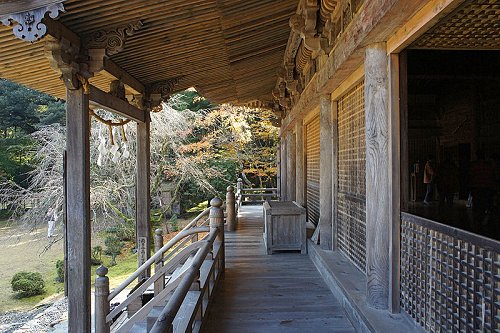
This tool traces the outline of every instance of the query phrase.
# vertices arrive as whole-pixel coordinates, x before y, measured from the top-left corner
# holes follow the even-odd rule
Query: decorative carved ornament
[[[30,42],[34,42],[42,38],[47,33],[47,26],[41,22],[47,12],[49,14],[50,18],[55,19],[58,17],[60,12],[64,12],[64,7],[62,3],[65,0],[61,0],[59,3],[55,3],[48,5],[23,12],[15,13],[0,17],[0,21],[7,26],[13,26],[13,32],[16,37],[22,40]]]
[[[163,101],[169,98],[169,96],[173,93],[175,85],[179,83],[182,77],[177,77],[166,80],[157,82],[150,84],[147,88],[147,93],[150,103],[149,108],[153,109],[157,106]]]
[[[136,22],[132,23],[109,30],[99,30],[92,33],[83,37],[83,44],[86,48],[91,49],[106,49],[106,54],[109,56],[113,55],[123,50],[126,41],[128,37],[132,35],[144,25],[140,20]]]

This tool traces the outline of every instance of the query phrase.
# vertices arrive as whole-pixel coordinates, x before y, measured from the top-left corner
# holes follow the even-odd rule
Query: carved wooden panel
[[[338,191],[337,232],[338,245],[341,251],[360,269],[365,273],[366,234],[365,163],[365,117],[364,94],[364,84],[362,81],[338,100]]]
[[[500,242],[480,236],[409,214],[401,213],[401,306],[414,320],[428,332],[498,332],[500,328]]]
[[[306,125],[306,197],[307,217],[308,221],[317,225],[319,221],[320,207],[319,209],[320,199],[320,187],[319,183],[320,179],[320,120],[318,116]]]

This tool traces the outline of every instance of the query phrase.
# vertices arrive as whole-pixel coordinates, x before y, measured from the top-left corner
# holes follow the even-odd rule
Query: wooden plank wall
[[[306,171],[306,197],[307,217],[308,221],[318,225],[320,214],[320,167],[320,118],[316,117],[306,124]]]
[[[337,240],[339,249],[361,270],[365,273],[366,233],[365,162],[365,128],[364,83],[360,82],[338,100],[338,179],[337,222]]]

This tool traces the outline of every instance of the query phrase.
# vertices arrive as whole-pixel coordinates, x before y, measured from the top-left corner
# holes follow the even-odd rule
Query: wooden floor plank
[[[216,292],[207,323],[202,331],[208,333],[223,333],[227,332],[258,333],[298,332],[302,333],[355,332],[341,305],[331,293],[307,255],[302,255],[298,252],[286,252],[267,255],[263,243],[262,234],[263,230],[262,207],[256,206],[243,206],[239,212],[240,216],[236,232],[226,232],[226,267],[221,286]]]

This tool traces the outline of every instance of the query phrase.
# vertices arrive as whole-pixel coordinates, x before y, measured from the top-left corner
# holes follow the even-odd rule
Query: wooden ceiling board
[[[143,26],[128,38],[122,51],[110,57],[117,65],[144,84],[148,84],[180,77],[180,82],[173,89],[178,90],[194,86],[215,102],[225,102],[236,101],[242,103],[265,96],[270,98],[283,57],[290,30],[288,24],[289,17],[295,13],[298,4],[298,0],[145,0],[141,1],[119,0],[66,0],[64,4],[66,12],[60,15],[59,21],[81,37],[87,34],[103,29],[111,29],[141,20]],[[44,54],[43,41],[30,44],[16,39],[12,34],[10,27],[0,26],[0,76],[63,98],[65,94],[65,89],[57,74],[51,69]],[[89,81],[106,92],[112,78],[98,74]]]

